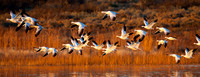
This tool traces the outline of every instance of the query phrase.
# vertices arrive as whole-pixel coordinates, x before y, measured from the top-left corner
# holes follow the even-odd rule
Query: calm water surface
[[[200,65],[143,65],[121,66],[114,65],[110,66],[100,66],[94,65],[92,66],[0,66],[0,77],[42,77],[200,77]]]

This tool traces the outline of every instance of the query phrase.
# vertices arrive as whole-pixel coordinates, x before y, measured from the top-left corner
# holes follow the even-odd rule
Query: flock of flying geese
[[[63,44],[62,43],[63,47],[60,51],[63,51],[64,49],[68,49],[68,53],[71,54],[74,50],[78,51],[79,54],[82,55],[82,48],[88,46],[89,41],[94,37],[89,37],[90,33],[83,33],[84,28],[87,27],[84,23],[80,22],[71,22],[72,25],[71,28],[78,26],[78,35],[82,37],[79,39],[75,38],[71,36],[71,43],[73,44]],[[11,11],[10,14],[11,18],[9,19],[5,19],[13,23],[17,23],[18,24],[16,30],[17,32],[22,26],[23,28],[24,26],[26,34],[30,29],[36,28],[35,37],[37,37],[43,28],[43,27],[38,24],[36,19],[32,17],[31,17],[27,14],[22,12],[16,15]],[[128,40],[126,41],[128,45],[124,47],[126,47],[133,50],[141,50],[139,47],[141,41],[144,39],[147,32],[143,30],[134,30],[135,33],[134,40],[128,41],[129,38],[128,37],[134,33],[126,33],[126,26],[124,25],[121,31],[121,35],[119,36],[115,36],[123,40]],[[112,45],[109,39],[107,42],[107,48],[103,48],[106,43],[106,41],[102,41],[104,42],[100,44],[98,44],[94,41],[92,41],[93,46],[90,46],[93,48],[98,50],[102,50],[103,52],[102,56],[103,56],[112,52],[116,50],[118,42],[116,42],[113,44]],[[180,61],[181,56],[185,57],[186,58],[192,58],[193,53],[196,49],[189,50],[187,47],[185,50],[185,55],[182,55],[180,56],[176,54],[169,54],[169,56],[171,56],[175,57],[176,63],[179,63]],[[46,53],[43,57],[47,56],[48,54],[52,53],[54,58],[57,54],[57,50],[54,48],[42,47],[38,47],[40,48],[34,48],[38,51],[36,52],[44,52]],[[107,18],[108,18],[108,15],[112,21],[114,21],[116,20],[116,16],[118,13],[111,11],[103,11],[100,13],[105,13],[103,20]],[[159,49],[163,44],[165,48],[167,45],[167,40],[177,40],[176,38],[172,37],[165,37],[165,39],[163,40],[157,40],[158,44],[157,49]],[[148,30],[151,30],[158,20],[157,19],[152,22],[149,24],[146,18],[144,16],[144,26],[141,26],[144,28]],[[169,35],[170,31],[166,28],[162,27],[156,27],[156,29],[159,29],[154,33],[156,34],[160,33],[164,33],[165,35]],[[197,33],[196,36],[197,43],[193,43],[196,45],[200,46],[200,37]],[[138,38],[139,36],[139,40]]]

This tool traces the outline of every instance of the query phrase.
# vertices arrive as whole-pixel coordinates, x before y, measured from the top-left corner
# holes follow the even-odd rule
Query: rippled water
[[[186,77],[199,77],[200,75],[200,65],[145,65],[119,66],[98,66],[92,65],[94,66],[0,66],[0,76],[3,77],[7,76],[11,77],[16,76],[14,77],[19,77],[23,76],[28,77],[73,77],[71,76],[76,77],[137,77],[141,76],[146,77]]]

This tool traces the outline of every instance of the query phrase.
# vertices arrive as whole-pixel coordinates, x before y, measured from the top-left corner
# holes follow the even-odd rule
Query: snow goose
[[[105,40],[102,44],[98,45],[95,41],[92,41],[92,42],[94,46],[90,46],[98,50],[101,50],[106,43],[106,42]]]
[[[127,41],[128,46],[124,46],[126,47],[133,50],[142,50],[139,48],[140,42],[138,41],[139,42],[130,41],[132,42]]]
[[[165,44],[164,45],[166,49],[167,43],[167,41],[165,40],[157,40],[158,44],[157,48],[158,50],[161,46],[161,45]]]
[[[137,41],[137,38],[140,36],[139,42],[141,42],[144,38],[146,34],[146,32],[142,30],[134,30],[136,33],[134,37],[134,41]]]
[[[14,23],[20,23],[20,21],[19,21],[22,17],[21,13],[20,13],[16,15],[11,11],[10,10],[10,14],[11,18],[9,19],[7,18],[6,20],[11,22]]]
[[[42,57],[44,57],[51,53],[53,54],[53,56],[54,58],[57,54],[57,50],[54,48],[49,48],[45,55]]]
[[[73,27],[78,26],[78,35],[81,36],[85,27],[88,27],[86,25],[81,22],[72,22],[70,23],[75,24],[70,27],[73,28]]]
[[[146,18],[144,16],[144,22],[145,26],[142,26],[143,28],[148,29],[154,29],[152,27],[154,26],[158,19],[157,19],[149,24]]]
[[[124,25],[121,31],[121,36],[115,36],[118,37],[121,39],[125,39],[124,40],[128,39],[128,36],[134,34],[132,33],[126,33],[126,26]]]
[[[23,20],[23,21],[18,24],[16,30],[17,32],[23,25],[25,28],[25,32],[27,33],[29,29],[30,23]]]
[[[103,11],[100,13],[105,13],[104,18],[103,16],[103,20],[107,18],[108,14],[109,15],[111,20],[114,21],[116,20],[116,16],[118,13],[111,11]]]
[[[196,36],[197,43],[193,43],[196,45],[200,46],[200,37],[197,33]]]
[[[115,42],[112,46],[109,40],[107,42],[107,48],[105,49],[106,48],[102,49],[105,50],[102,52],[105,52],[101,55],[103,56],[110,53],[114,51],[116,51],[117,46],[118,42]]]
[[[71,37],[71,41],[73,46],[70,51],[69,54],[71,54],[72,53],[74,49],[78,51],[81,56],[82,54],[82,50],[83,46],[86,42],[85,40],[84,42],[79,44],[76,38]]]
[[[36,28],[35,37],[37,37],[40,33],[42,29],[45,29],[43,27],[39,25],[34,25],[36,26],[29,26],[29,30],[30,29]]]
[[[185,55],[180,55],[182,56],[189,59],[192,58],[193,52],[197,50],[195,49],[193,49],[189,51],[189,49],[187,47],[185,50]]]
[[[35,48],[33,48],[37,51],[36,52],[42,51],[40,52],[47,52],[49,48],[44,46],[43,47]]]
[[[37,25],[38,25],[37,20],[36,19],[25,14],[23,14],[23,20],[25,20],[25,21],[30,23],[32,26]]]
[[[172,37],[164,37],[168,40],[178,40],[176,38]]]
[[[68,48],[69,52],[68,50],[68,53],[72,53],[73,52],[73,48],[74,46],[70,44],[63,44],[62,43],[63,47],[60,51],[64,51],[63,50]]]
[[[180,61],[180,58],[182,57],[176,54],[169,54],[169,56],[171,56],[175,58],[177,65]]]
[[[167,28],[161,27],[156,27],[156,29],[159,29],[154,33],[157,34],[161,32],[164,32],[166,34],[164,35],[169,35],[170,33],[170,32]]]

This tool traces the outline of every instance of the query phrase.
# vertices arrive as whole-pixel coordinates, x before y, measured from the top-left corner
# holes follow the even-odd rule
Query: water
[[[144,65],[120,66],[116,65],[108,66],[102,66],[94,65],[92,66],[0,66],[0,77],[8,77],[6,76],[13,77],[55,77],[142,77],[140,76],[145,77],[200,77],[200,65]]]

